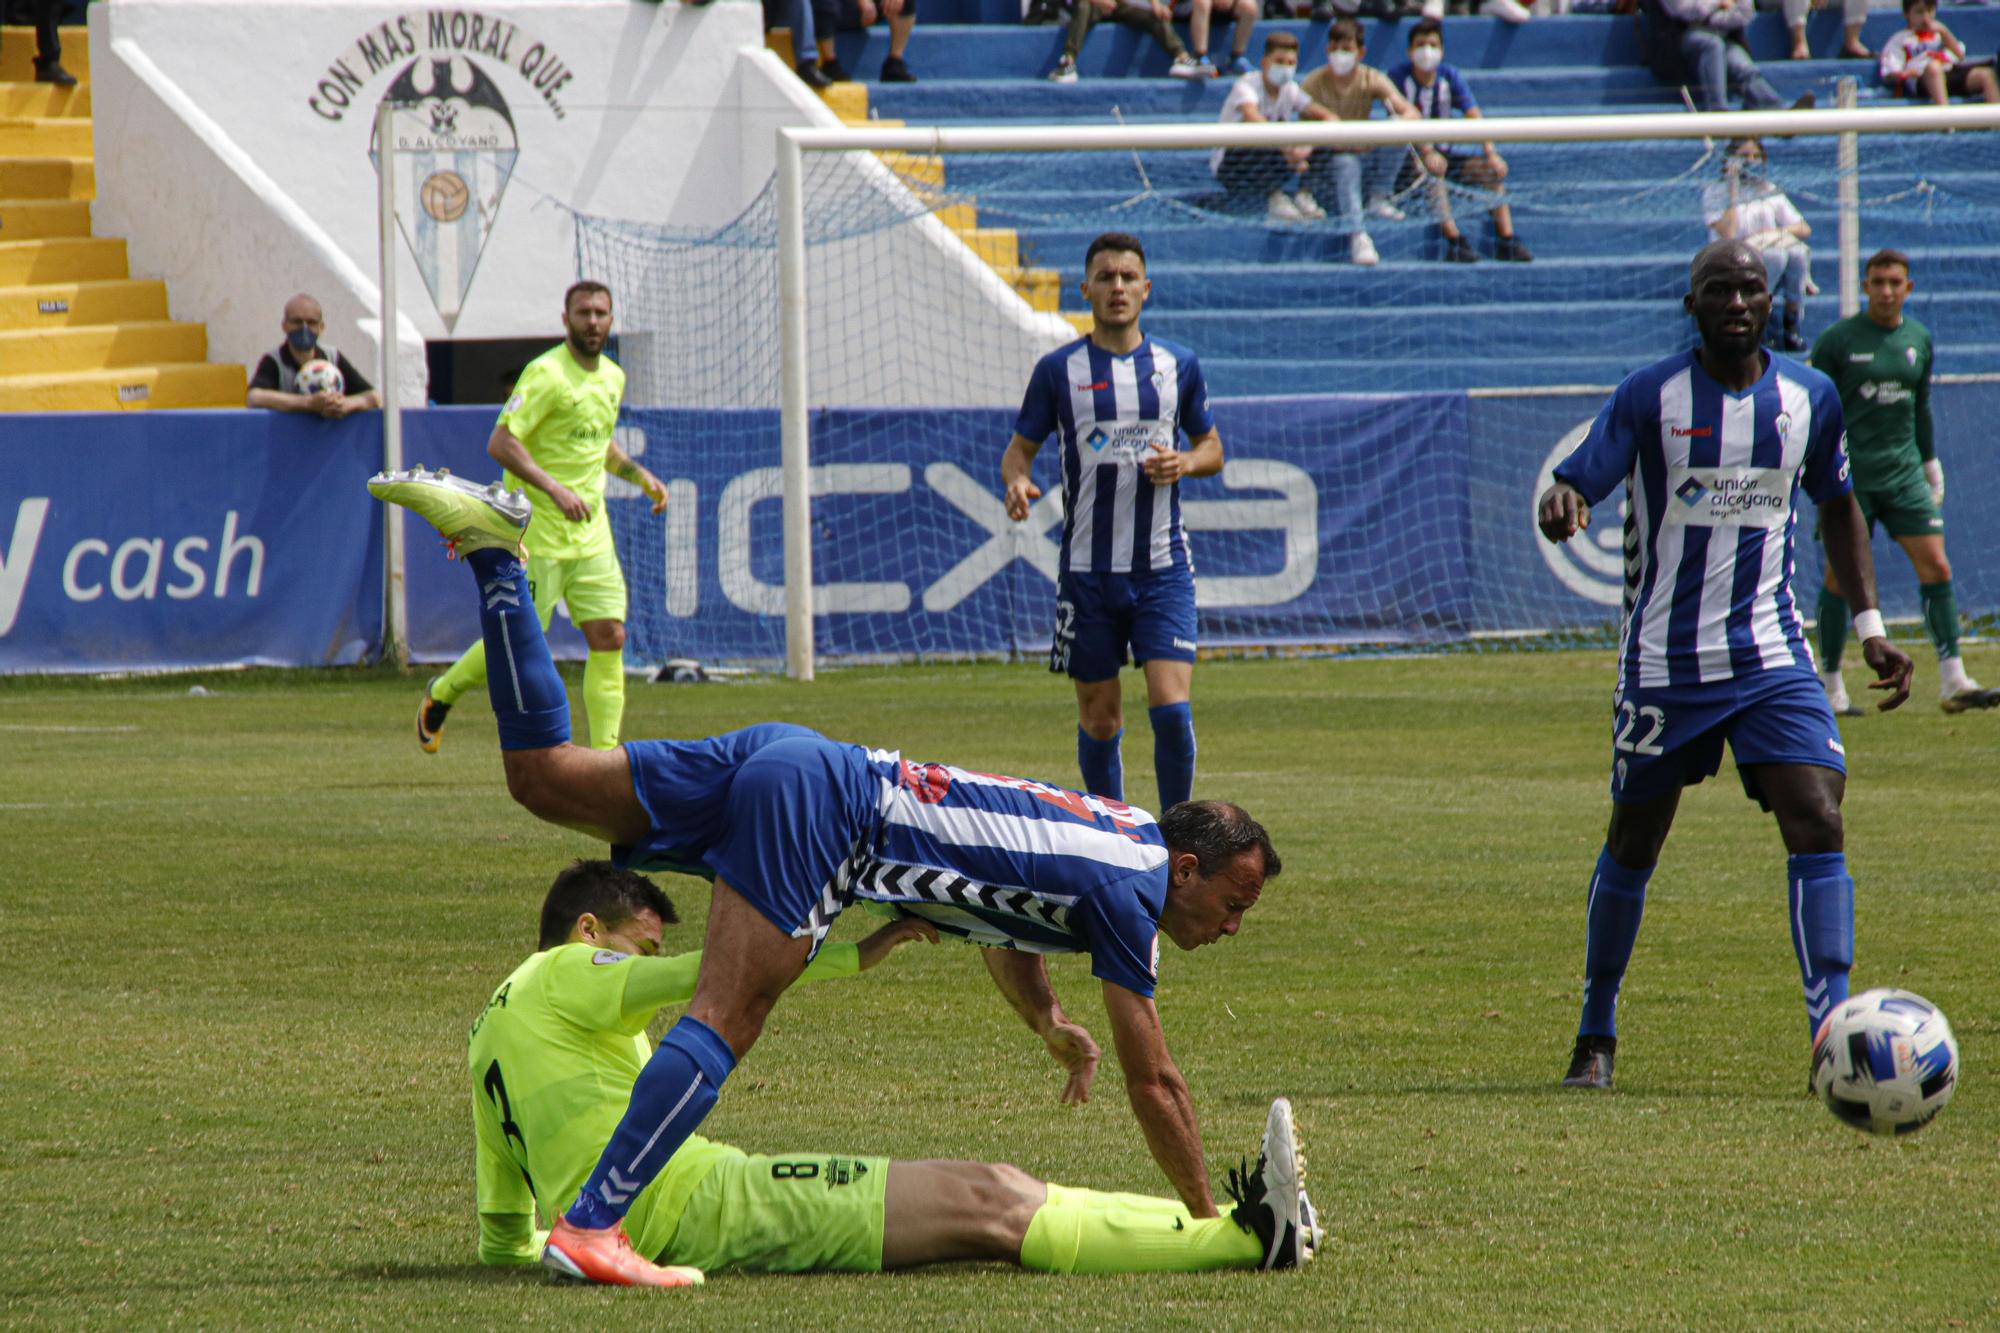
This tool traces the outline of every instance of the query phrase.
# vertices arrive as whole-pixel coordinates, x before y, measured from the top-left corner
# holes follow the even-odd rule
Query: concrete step
[[[125,279],[0,288],[0,331],[68,327],[169,319],[165,282],[151,279]]]
[[[89,200],[94,198],[94,166],[89,157],[11,156],[0,154],[0,193],[11,199]]]
[[[204,362],[207,352],[205,325],[189,322],[145,321],[132,323],[0,332],[0,364],[5,376],[68,374],[143,365]]]
[[[123,279],[129,276],[125,242],[119,238],[67,237],[36,240],[0,241],[0,288],[88,281]]]
[[[0,157],[54,157],[91,158],[94,152],[92,121],[86,118],[17,117],[0,119]]]
[[[54,237],[88,237],[91,231],[90,206],[87,201],[0,198],[0,238],[12,241]]]
[[[32,83],[0,83],[0,118],[31,117],[88,118],[91,113],[91,91],[86,85],[64,90],[48,84]]]
[[[211,363],[172,363],[126,367],[68,374],[0,376],[0,412],[95,411],[241,407],[248,379],[243,366]]]
[[[33,62],[36,50],[35,30],[31,25],[0,26],[0,82],[31,82],[34,78]],[[90,67],[88,29],[83,26],[64,26],[59,29],[62,66],[83,84],[88,82]]]

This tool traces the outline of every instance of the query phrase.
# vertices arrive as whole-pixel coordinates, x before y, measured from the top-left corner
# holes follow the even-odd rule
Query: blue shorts
[[[649,740],[624,743],[635,796],[648,818],[652,829],[639,843],[611,848],[613,863],[635,871],[681,873],[713,878],[704,859],[723,829],[727,798],[737,772],[758,752],[777,741],[789,739],[821,740],[820,733],[794,724],[762,723],[710,738],[691,740]]]
[[[1147,574],[1096,574],[1065,572],[1059,578],[1056,620],[1048,669],[1084,683],[1115,678],[1128,660],[1141,664],[1154,660],[1195,661],[1196,652],[1195,582],[1189,569],[1171,569]]]
[[[1728,742],[1747,796],[1770,808],[1751,769],[1764,764],[1806,764],[1846,771],[1837,725],[1822,686],[1809,670],[1785,667],[1703,685],[1627,689],[1614,701],[1612,798],[1615,804],[1650,802],[1718,773],[1724,741]]]
[[[785,738],[761,748],[741,765],[730,784],[719,833],[705,859],[717,878],[736,891],[777,928],[793,938],[812,938],[815,953],[831,924],[851,899],[851,875],[863,862],[876,833],[880,786],[861,747],[815,738]]]

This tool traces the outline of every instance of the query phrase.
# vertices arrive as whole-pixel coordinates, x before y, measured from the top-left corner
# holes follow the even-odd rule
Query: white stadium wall
[[[476,7],[415,8],[362,0],[111,0],[91,6],[98,191],[95,230],[127,238],[135,273],[167,279],[173,317],[207,322],[212,357],[250,364],[278,343],[282,300],[302,288],[322,298],[331,341],[365,369],[379,364],[376,176],[371,153],[376,108],[393,90],[420,97],[447,80],[458,96],[443,109],[399,113],[400,158],[399,343],[407,401],[423,402],[423,340],[553,336],[563,289],[576,275],[575,211],[684,229],[718,228],[740,214],[771,180],[778,127],[837,122],[761,44],[760,7],[738,0],[697,8],[632,0],[491,0]],[[996,402],[1016,394],[1032,358],[1070,335],[1059,319],[1035,313],[942,225],[930,218],[896,232],[930,299],[985,323],[979,364],[994,367]],[[894,302],[875,302],[844,316],[840,336],[815,340],[814,399],[843,402],[866,378],[843,370],[843,357],[867,358],[909,324]],[[903,188],[871,158],[844,167],[889,191]],[[967,387],[962,373],[908,374],[902,384]],[[854,298],[820,282],[810,297],[823,310]],[[947,363],[953,348],[920,346],[905,352]],[[942,401],[902,387],[879,401]],[[771,357],[769,346],[743,346],[739,356]]]

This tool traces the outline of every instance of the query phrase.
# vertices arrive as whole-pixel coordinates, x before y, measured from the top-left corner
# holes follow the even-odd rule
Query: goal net
[[[1796,334],[1807,342],[1860,301],[1860,260],[1881,247],[1909,254],[1916,288],[1906,309],[1937,337],[1935,409],[1955,525],[2000,513],[2000,467],[1985,458],[1983,424],[2000,406],[2000,152],[1989,134],[1943,134],[1944,126],[2000,124],[1995,112],[1971,107],[1729,115],[1343,124],[786,132],[798,188],[773,186],[730,226],[694,235],[612,218],[578,218],[578,269],[615,289],[628,388],[623,437],[675,491],[662,518],[627,493],[612,513],[633,596],[628,625],[633,657],[760,665],[1041,654],[1050,639],[1062,500],[1053,441],[1035,464],[1043,496],[1025,524],[1005,519],[997,468],[1034,361],[1089,327],[1078,285],[1088,241],[1107,230],[1141,237],[1153,286],[1142,328],[1199,356],[1229,461],[1223,475],[1183,484],[1204,648],[1241,650],[1609,641],[1620,613],[1623,560],[1615,495],[1584,537],[1558,550],[1533,534],[1532,500],[1622,376],[1694,341],[1682,304],[1688,261],[1725,209],[1774,257],[1773,339],[1786,332],[1786,282],[1801,283]],[[1263,192],[1231,198],[1210,170],[1213,152],[1274,146],[1282,137],[1359,163],[1305,177],[1327,219],[1271,221]],[[1977,616],[2000,610],[2000,539],[1953,542],[1960,606]],[[1483,157],[1482,135],[1507,164],[1503,193],[1458,166],[1439,182],[1408,141],[1419,130],[1454,153]],[[1887,610],[1916,613],[1906,561],[1878,550]],[[1807,511],[1798,540],[1802,605],[1812,606],[1818,561]],[[789,216],[797,319],[789,333],[781,311]],[[1447,215],[1481,260],[1444,259]],[[1533,261],[1495,258],[1504,221]],[[1364,228],[1381,262],[1352,262]]]

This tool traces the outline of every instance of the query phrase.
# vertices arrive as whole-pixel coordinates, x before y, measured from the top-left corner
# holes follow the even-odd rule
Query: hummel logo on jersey
[[[1845,752],[1841,743],[1836,739],[1829,737],[1827,741],[1829,749],[1844,756]]]
[[[1873,362],[1875,355],[1872,351],[1871,352],[1855,353],[1850,355],[1850,361],[1858,363],[1863,362]],[[1914,349],[1909,349],[1911,353],[1912,359],[1914,359]]]
[[[521,605],[519,593],[512,577],[494,580],[481,586],[485,607],[491,609],[504,603],[518,609]]]
[[[1697,507],[1708,489],[1693,477],[1689,477],[1674,493],[1691,509]]]
[[[1073,383],[1073,388],[1079,391],[1096,392],[1104,391],[1110,387],[1108,381],[1096,381],[1098,382]]]
[[[1709,426],[1702,426],[1698,427],[1671,427],[1671,435],[1676,438],[1707,438],[1712,436],[1713,428]]]

